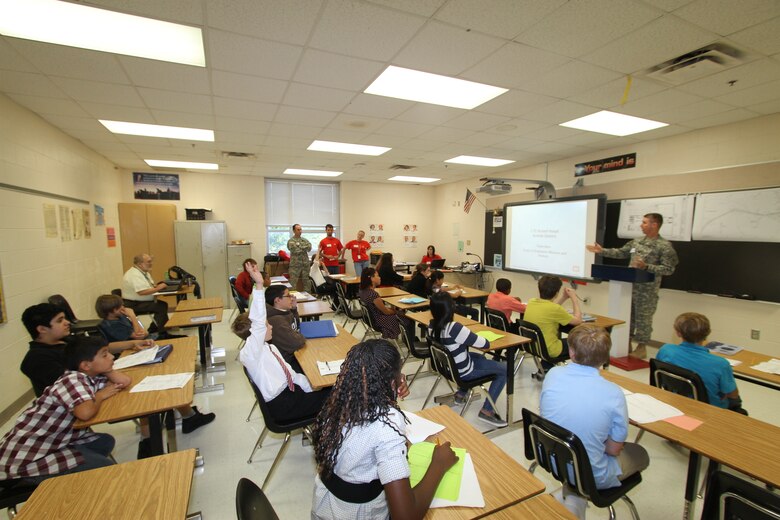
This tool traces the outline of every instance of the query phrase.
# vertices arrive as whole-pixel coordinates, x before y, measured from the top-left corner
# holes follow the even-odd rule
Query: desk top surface
[[[192,327],[221,322],[222,320],[223,308],[210,308],[208,309],[204,309],[189,311],[181,311],[174,312],[165,326],[165,328],[186,327]],[[201,318],[214,315],[214,319],[193,322],[192,318]]]
[[[321,315],[325,313],[333,312],[330,306],[327,302],[320,300],[301,302],[297,304],[297,310],[300,317],[317,316]]]
[[[778,389],[780,389],[780,375],[759,371],[752,368],[753,365],[773,359],[774,357],[744,349],[737,353],[732,355],[725,355],[712,352],[714,354],[724,358],[740,361],[740,364],[732,367],[735,374],[770,383]]]
[[[168,290],[158,291],[154,296],[175,296],[180,295],[189,294],[194,292],[194,285],[180,285],[178,289],[174,290]]]
[[[21,509],[17,519],[22,520],[56,519],[61,520],[126,520],[142,518],[152,520],[184,519],[187,513],[194,468],[195,450],[190,449],[169,454],[48,479],[40,485]]]
[[[545,485],[505,452],[448,407],[440,406],[414,413],[420,416],[445,426],[444,430],[437,435],[442,442],[450,441],[453,447],[466,448],[471,456],[486,506],[482,509],[476,508],[454,507],[431,509],[425,518],[430,520],[437,519],[460,519],[473,518],[508,506],[543,492]]]
[[[592,313],[587,313],[594,317],[596,321],[584,322],[582,323],[590,323],[608,329],[614,326],[624,324],[626,321],[622,320]]]
[[[515,520],[519,519],[528,520],[577,520],[577,517],[549,494],[544,494],[535,496],[502,510],[489,514],[486,518],[493,520]]]
[[[334,385],[338,374],[322,376],[317,366],[317,361],[330,361],[343,360],[348,352],[359,340],[346,331],[341,325],[335,324],[338,330],[338,337],[308,339],[303,347],[295,352],[295,357],[315,390]]]
[[[381,298],[396,296],[410,296],[410,293],[402,289],[395,287],[379,287],[374,289],[378,294]]]
[[[383,301],[392,306],[399,309],[406,310],[415,309],[426,308],[430,306],[430,302],[427,298],[422,302],[413,304],[400,302],[400,300],[416,296],[412,294],[406,294],[408,295],[403,295],[387,297],[382,298]]]
[[[427,327],[432,319],[432,314],[430,310],[411,312],[406,314],[407,317]],[[464,325],[474,325],[480,323],[472,319],[458,314],[454,314],[454,321],[455,321]]]
[[[200,310],[218,308],[224,308],[224,303],[222,297],[213,297],[209,298],[191,299],[180,301],[176,307],[177,312]]]
[[[686,415],[704,422],[691,432],[663,421],[635,425],[640,428],[675,442],[704,456],[726,465],[764,482],[780,488],[780,451],[777,446],[780,435],[780,428],[750,417],[735,412],[681,396],[607,371],[600,372],[607,379],[630,391],[647,394],[679,409]]]
[[[474,288],[470,287],[465,287],[457,288],[451,285],[447,286],[442,289],[448,292],[457,290],[461,291],[461,298],[466,299],[485,299],[489,296],[489,292]]]
[[[76,420],[74,428],[82,428],[97,424],[133,418],[172,409],[190,404],[193,400],[194,384],[194,375],[183,388],[148,392],[130,393],[129,390],[143,380],[146,376],[193,372],[197,353],[197,338],[193,337],[165,340],[158,344],[173,344],[173,350],[164,362],[150,365],[142,365],[121,370],[132,378],[131,386],[101,403],[98,413],[91,419],[87,421]]]

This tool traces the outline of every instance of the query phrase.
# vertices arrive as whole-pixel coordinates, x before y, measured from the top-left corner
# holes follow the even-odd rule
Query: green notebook
[[[484,330],[476,333],[476,335],[477,335],[486,339],[490,342],[492,342],[504,337],[504,336],[488,330]]]
[[[434,497],[452,501],[458,500],[460,493],[460,489],[463,473],[466,453],[466,449],[452,447],[458,458],[458,462],[445,473],[435,493]],[[428,442],[423,442],[412,445],[409,449],[408,456],[410,468],[410,484],[413,488],[422,480],[431,462],[435,444]]]

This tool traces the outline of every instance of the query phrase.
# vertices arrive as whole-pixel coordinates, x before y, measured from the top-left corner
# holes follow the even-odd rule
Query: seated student
[[[421,263],[430,265],[433,260],[441,260],[441,256],[435,253],[435,247],[432,245],[428,245],[426,255],[422,256]]]
[[[459,375],[464,381],[490,375],[496,375],[495,379],[491,382],[488,392],[492,400],[496,403],[506,383],[507,373],[506,363],[490,360],[479,354],[469,351],[469,348],[486,349],[490,347],[488,340],[475,334],[461,324],[453,320],[454,310],[454,302],[451,296],[446,292],[440,292],[431,296],[431,313],[433,318],[429,325],[428,334],[452,354],[456,364]],[[488,399],[486,399],[478,415],[479,419],[493,426],[501,427],[508,425],[493,408]],[[465,399],[467,389],[459,388],[455,395],[455,402],[462,403]]]
[[[14,427],[0,440],[0,481],[21,478],[34,484],[50,477],[107,466],[114,463],[110,457],[115,441],[111,435],[93,432],[89,429],[73,429],[76,419],[89,420],[97,414],[102,402],[129,385],[131,381],[127,375],[113,371],[114,356],[109,352],[104,338],[80,336],[67,346],[64,353],[67,369],[31,406],[19,416]]]
[[[611,344],[611,338],[604,328],[591,324],[584,324],[573,329],[568,335],[571,363],[551,369],[545,379],[540,397],[540,412],[541,416],[573,432],[582,442],[588,454],[597,488],[604,489],[619,486],[620,481],[637,472],[644,470],[649,464],[649,457],[644,448],[637,444],[625,442],[628,434],[628,415],[625,397],[619,386],[602,378],[598,369],[608,361]],[[584,519],[586,501],[564,485],[563,498],[555,497],[574,513]]]
[[[287,287],[280,285],[272,285],[265,290],[265,296],[267,319],[273,330],[271,341],[282,354],[283,358],[294,368],[296,372],[302,373],[302,370],[293,353],[305,345],[306,339],[299,331],[300,321],[297,310],[297,303],[295,296],[291,295]]]
[[[333,301],[332,307],[334,311],[338,309],[339,301],[337,286],[339,282],[329,277],[329,273],[326,269],[318,250],[312,257],[312,263],[310,268],[309,275],[314,282],[314,286],[313,290],[319,295],[325,295],[330,297]]]
[[[528,302],[524,315],[524,320],[537,325],[541,331],[545,341],[549,355],[554,358],[567,354],[567,341],[560,338],[559,326],[576,326],[582,323],[582,317],[577,296],[574,290],[568,287],[561,291],[562,283],[559,277],[545,275],[540,278],[538,282],[540,298],[533,298]],[[561,305],[566,299],[570,299],[573,306],[573,314],[569,314]],[[542,364],[545,369],[552,368],[552,364],[543,359]],[[557,296],[557,300],[553,301]]]
[[[137,317],[132,309],[125,307],[122,297],[111,294],[109,295],[102,295],[97,298],[95,305],[95,309],[97,314],[103,321],[98,325],[98,329],[109,342],[120,341],[145,339],[150,336],[149,334]],[[156,339],[156,333],[152,338]]]
[[[381,282],[379,287],[401,287],[403,284],[403,276],[397,273],[394,268],[394,261],[392,253],[383,253],[376,265],[375,269],[379,274]]]
[[[248,301],[252,292],[254,283],[245,269],[240,272],[236,278],[235,285],[236,290],[243,299],[244,306],[248,308]],[[267,273],[263,273],[264,279],[263,285],[267,288],[270,284],[270,278]],[[249,258],[244,261],[242,265],[246,265],[247,262],[253,265],[257,265],[257,262],[253,258]]]
[[[733,374],[733,369],[726,359],[711,354],[708,349],[704,346],[711,331],[710,323],[707,317],[698,313],[688,312],[678,316],[674,323],[674,329],[677,336],[683,340],[679,345],[665,344],[659,351],[655,359],[690,370],[699,375],[705,385],[710,403],[718,407],[731,409],[747,415],[746,411],[740,407],[742,403]]]
[[[429,278],[431,275],[431,269],[429,264],[421,263],[415,267],[415,272],[406,286],[407,291],[420,297],[427,298],[431,295],[431,288],[429,282]]]
[[[429,296],[432,294],[437,293],[443,290],[449,294],[456,301],[455,306],[455,313],[468,317],[479,322],[479,311],[467,305],[458,303],[458,299],[461,298],[466,291],[462,286],[457,284],[443,288],[444,278],[444,273],[435,269],[431,274],[428,281],[428,292]]]
[[[422,519],[427,512],[436,489],[444,474],[458,460],[448,442],[435,446],[431,463],[421,481],[413,489],[409,483],[410,471],[407,456],[405,417],[396,400],[409,394],[401,369],[401,359],[397,349],[385,340],[369,340],[352,347],[346,357],[331,395],[317,418],[313,431],[315,456],[318,468],[312,505],[311,519],[338,520],[349,518],[393,519]]]
[[[487,308],[501,312],[504,314],[512,332],[517,332],[518,328],[516,324],[512,320],[512,312],[524,313],[526,309],[526,304],[518,297],[514,297],[510,296],[512,286],[510,280],[503,278],[496,280],[496,292],[492,293],[488,296],[486,304]]]
[[[309,416],[313,416],[318,413],[329,393],[330,389],[314,391],[305,375],[298,373],[285,361],[276,346],[270,343],[274,329],[266,320],[266,305],[262,285],[262,275],[256,267],[246,263],[245,267],[255,283],[250,311],[239,315],[232,324],[232,331],[247,342],[240,352],[239,358],[262,395],[275,419],[281,422],[289,422]]]
[[[360,287],[358,295],[360,300],[369,311],[372,322],[375,328],[382,333],[382,338],[397,339],[400,333],[400,326],[403,325],[408,345],[414,345],[415,337],[414,322],[405,316],[404,311],[387,306],[375,290],[382,283],[378,272],[372,267],[362,270]]]

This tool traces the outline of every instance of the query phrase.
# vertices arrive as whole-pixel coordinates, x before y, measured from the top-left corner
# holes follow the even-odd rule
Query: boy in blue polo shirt
[[[681,367],[694,372],[700,376],[705,385],[710,403],[713,405],[733,410],[748,415],[741,407],[741,401],[734,377],[732,368],[726,359],[711,354],[709,350],[704,346],[711,331],[710,323],[707,317],[699,313],[689,312],[678,316],[674,323],[675,334],[683,340],[679,345],[665,344],[659,351],[655,359]]]

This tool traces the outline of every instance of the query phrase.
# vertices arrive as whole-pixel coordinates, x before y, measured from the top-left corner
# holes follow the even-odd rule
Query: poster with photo
[[[55,238],[58,236],[57,217],[57,212],[55,204],[43,204],[43,212],[45,232],[45,236],[48,238]]]
[[[380,223],[378,224],[369,224],[368,232],[365,238],[372,245],[376,244],[383,245],[384,241],[383,234],[384,236],[384,225]]]
[[[180,200],[180,186],[178,174],[165,174],[151,173],[133,172],[134,198],[146,200]]]
[[[95,219],[95,226],[105,226],[105,219],[104,208],[101,206],[96,204],[94,205]]]
[[[106,227],[107,246],[110,248],[116,247],[116,235],[115,228],[111,227]]]

